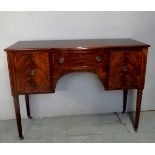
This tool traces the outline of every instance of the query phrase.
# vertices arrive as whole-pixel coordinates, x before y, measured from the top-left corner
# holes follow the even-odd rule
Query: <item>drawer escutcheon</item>
[[[102,61],[101,60],[100,56],[96,56],[96,61],[98,62]]]
[[[62,56],[59,60],[59,63],[62,64],[64,63],[64,58]]]
[[[35,69],[31,69],[30,74],[32,76],[34,76],[36,72]]]

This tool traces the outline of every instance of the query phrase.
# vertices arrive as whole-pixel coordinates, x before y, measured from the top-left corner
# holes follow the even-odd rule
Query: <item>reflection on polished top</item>
[[[114,48],[125,47],[149,47],[149,45],[132,39],[126,39],[121,38],[123,39],[94,39],[70,40],[47,40],[29,41],[20,41],[5,49],[5,51],[18,50],[35,50],[40,49],[44,50],[55,49],[64,49],[68,50],[77,49],[83,50],[88,49],[96,49],[105,48],[109,48],[116,47]]]

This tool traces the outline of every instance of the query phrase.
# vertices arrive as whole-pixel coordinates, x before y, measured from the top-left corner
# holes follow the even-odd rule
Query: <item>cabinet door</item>
[[[36,52],[38,53],[27,54],[23,54],[21,53],[15,54],[14,59],[15,68],[16,76],[16,85],[18,93],[33,93],[48,92],[50,89],[50,85],[49,87],[50,81],[50,76],[49,78],[50,73],[49,68],[49,58],[48,53],[42,53]]]
[[[115,50],[110,52],[110,62],[109,81],[109,88],[112,89],[132,89],[136,88],[140,86],[140,81],[142,69],[142,50],[137,49],[134,49],[130,50]]]

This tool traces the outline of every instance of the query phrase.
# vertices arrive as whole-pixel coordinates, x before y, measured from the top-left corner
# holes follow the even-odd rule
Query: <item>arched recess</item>
[[[98,74],[100,73],[95,70],[89,70],[85,71],[87,70],[82,71],[78,71],[68,70],[69,71],[64,71],[66,72],[62,71],[56,72],[54,76],[53,75],[52,84],[52,92],[55,93],[56,87],[56,86],[58,82],[64,75],[77,72],[89,72],[94,74],[97,75],[97,76],[105,88],[106,90],[106,81],[105,74]]]

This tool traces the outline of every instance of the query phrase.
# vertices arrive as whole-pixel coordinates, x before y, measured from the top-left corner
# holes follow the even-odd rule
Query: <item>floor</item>
[[[35,143],[133,143],[140,142],[138,143],[149,142],[155,142],[155,111],[148,112],[141,112],[140,126],[137,134],[133,129],[133,113],[120,114],[122,113],[107,114],[93,115],[79,116],[61,117],[34,119],[31,120],[27,119],[22,120],[23,128],[24,140],[19,140],[17,134],[16,124],[15,120],[0,121],[0,143],[30,143],[28,142]]]

